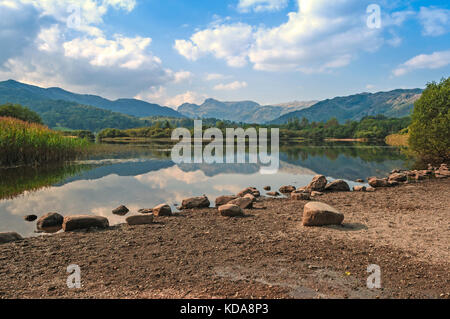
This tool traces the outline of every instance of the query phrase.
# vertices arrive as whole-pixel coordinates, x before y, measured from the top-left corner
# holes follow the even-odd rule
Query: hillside
[[[260,124],[274,119],[284,114],[300,109],[307,108],[316,102],[299,102],[295,105],[290,104],[275,106],[264,106],[252,101],[227,102],[223,102],[213,99],[208,99],[201,105],[185,103],[178,108],[178,112],[190,118],[215,118],[223,120],[227,120],[236,122],[255,123]]]
[[[174,117],[183,117],[181,114],[171,108],[145,102],[140,100],[132,99],[121,99],[114,101],[109,100],[99,96],[78,94],[67,91],[60,88],[43,88],[18,82],[13,80],[0,82],[0,103],[10,102],[18,104],[20,99],[47,100],[60,100],[72,102],[83,105],[88,105],[137,117],[161,116]]]
[[[374,94],[368,93],[364,93],[343,97],[338,97],[322,101],[317,103],[311,107],[306,109],[289,113],[282,116],[270,122],[270,124],[283,124],[294,118],[306,118],[311,121],[326,121],[333,117],[337,118],[339,122],[344,122],[348,120],[359,120],[366,116],[383,114],[388,117],[401,117],[408,116],[413,108],[414,103],[420,96],[423,90],[419,89],[399,89],[387,92],[379,92]]]

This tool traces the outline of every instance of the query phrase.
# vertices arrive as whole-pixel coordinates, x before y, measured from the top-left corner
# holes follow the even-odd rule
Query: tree
[[[432,82],[428,84],[420,99],[415,103],[412,118],[412,123],[409,129],[410,133],[409,143],[412,150],[416,153],[423,159],[435,162],[440,161],[448,162],[450,158],[450,77],[446,79],[442,79],[440,83]]]
[[[26,122],[33,123],[43,124],[42,120],[38,114],[30,110],[29,109],[18,104],[14,104],[6,103],[8,104],[0,105],[0,117],[11,117],[19,119]]]

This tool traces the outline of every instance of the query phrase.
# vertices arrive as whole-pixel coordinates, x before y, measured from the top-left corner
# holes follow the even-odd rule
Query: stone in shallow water
[[[124,216],[129,212],[129,210],[126,206],[122,205],[118,207],[111,212],[115,215]]]
[[[30,222],[31,222],[35,221],[38,217],[35,215],[28,215],[24,217],[24,220]]]
[[[297,190],[296,189],[294,186],[290,185],[287,186],[284,186],[280,187],[279,192],[285,194],[291,193]]]
[[[57,213],[51,212],[44,215],[39,218],[36,225],[38,231],[43,231],[49,233],[53,233],[58,231],[61,230],[63,224],[64,218],[63,216]]]
[[[341,225],[344,219],[344,215],[337,210],[333,207],[324,203],[318,202],[310,202],[305,205],[304,210],[302,224],[305,226],[314,226],[337,225]]]

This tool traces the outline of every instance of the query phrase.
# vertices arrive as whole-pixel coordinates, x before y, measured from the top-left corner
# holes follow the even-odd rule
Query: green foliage
[[[8,104],[0,105],[0,117],[10,117],[19,119],[26,122],[32,123],[43,124],[42,120],[38,114],[18,104],[16,104],[6,103]]]
[[[421,158],[433,161],[450,161],[450,77],[446,79],[442,79],[440,83],[433,82],[428,84],[420,99],[415,104],[412,116],[412,123],[409,129],[410,133],[410,138],[409,143],[412,150],[418,154]]]
[[[53,131],[44,126],[37,124],[25,122],[17,119],[4,117],[0,119],[0,167],[27,165],[37,165],[52,162],[60,162],[73,159],[80,155],[89,143],[86,140],[62,136],[60,133]]]
[[[388,118],[382,115],[370,116],[364,117],[360,122],[352,121],[348,121],[344,124],[340,124],[335,117],[325,123],[321,122],[309,122],[305,117],[301,121],[297,118],[292,119],[285,125],[281,127],[284,128],[291,132],[297,131],[297,135],[307,139],[320,140],[326,138],[345,139],[352,138],[383,139],[389,135],[397,132],[407,127],[410,123],[410,117],[400,118]]]

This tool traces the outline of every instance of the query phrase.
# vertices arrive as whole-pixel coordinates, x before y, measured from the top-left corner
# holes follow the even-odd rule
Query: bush
[[[30,110],[29,109],[18,104],[14,104],[6,103],[8,104],[1,105],[0,108],[0,117],[10,117],[19,119],[26,122],[32,123],[43,124],[42,120],[38,114]]]
[[[450,158],[450,77],[446,79],[442,79],[440,83],[433,82],[428,84],[420,99],[415,103],[412,118],[412,123],[409,129],[410,135],[409,144],[411,148],[421,159],[436,162],[448,162]]]

